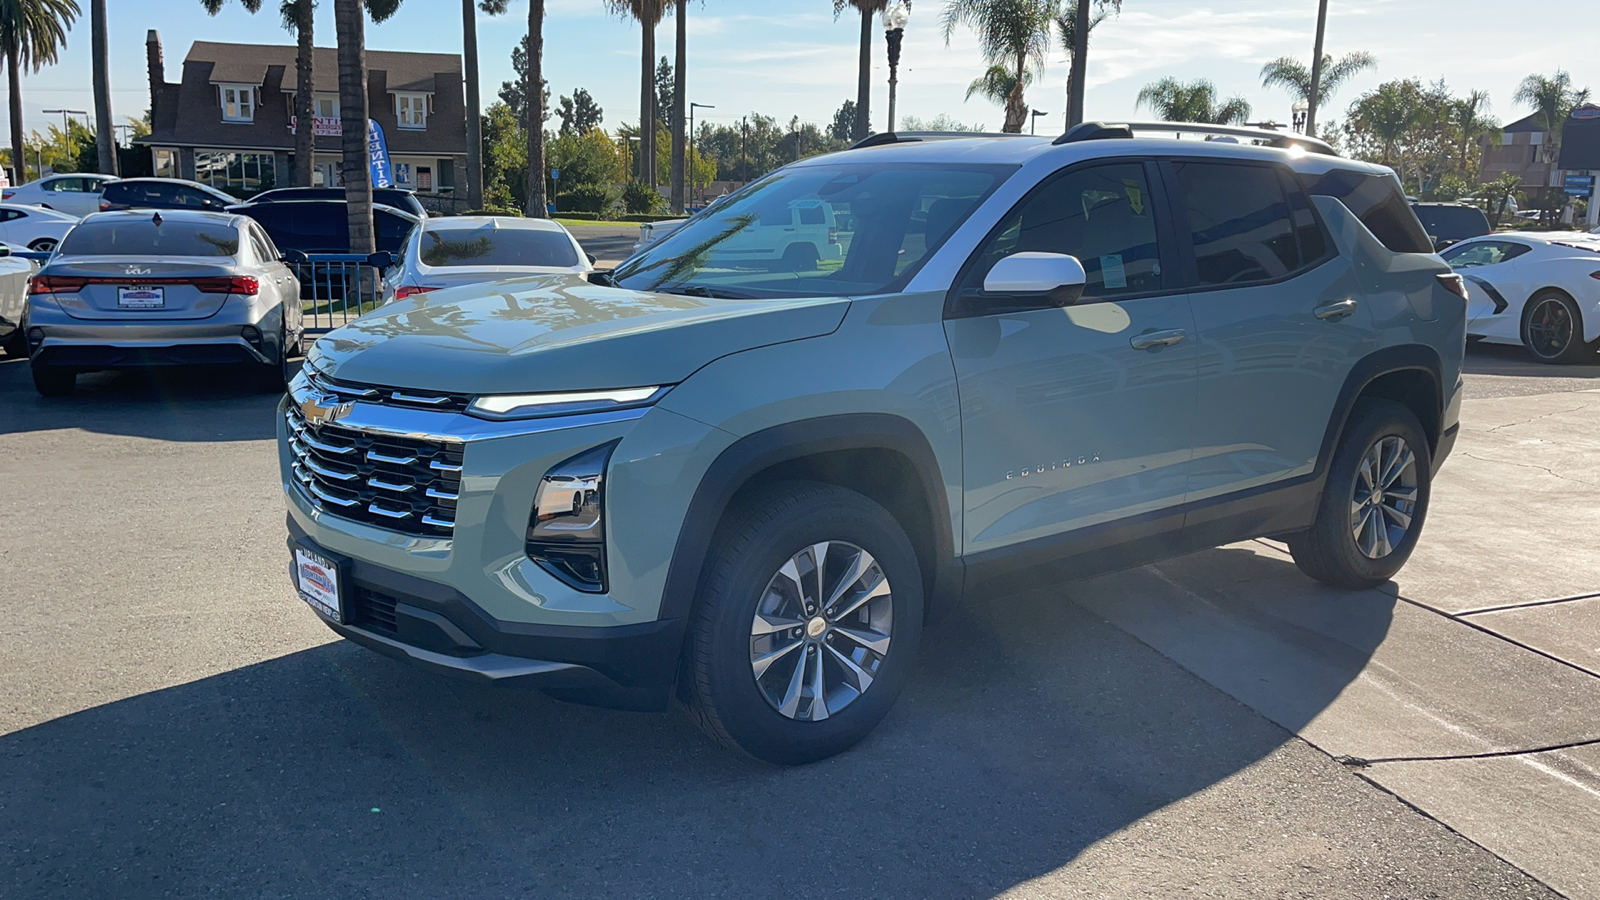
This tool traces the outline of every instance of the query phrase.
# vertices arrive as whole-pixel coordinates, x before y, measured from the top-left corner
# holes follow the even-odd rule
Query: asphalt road
[[[229,372],[85,377],[77,397],[47,402],[33,395],[24,363],[0,360],[0,574],[0,897],[941,897],[1487,898],[1556,896],[1526,874],[1352,772],[1281,725],[1057,592],[970,606],[929,634],[915,677],[888,720],[855,751],[803,769],[779,770],[730,755],[702,738],[683,714],[620,713],[561,704],[536,694],[439,679],[335,639],[289,590],[271,421],[274,399],[236,387]],[[1530,385],[1600,388],[1600,371],[1529,369],[1514,354],[1473,352],[1468,394],[1511,397]],[[1295,697],[1298,711],[1314,716],[1359,677],[1384,630]],[[1291,576],[1284,560],[1225,548],[1193,556],[1242,582]],[[1142,590],[1133,573],[1096,581],[1100,593]],[[1388,622],[1382,600],[1360,613]]]

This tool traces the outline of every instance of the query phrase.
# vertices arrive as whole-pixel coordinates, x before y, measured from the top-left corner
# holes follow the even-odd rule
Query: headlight
[[[644,387],[577,392],[509,395],[485,395],[475,398],[466,411],[481,418],[496,419],[513,419],[595,412],[649,405],[665,394],[668,388],[661,386]]]
[[[603,481],[609,457],[618,442],[614,441],[577,455],[555,466],[544,475],[537,490],[527,533],[526,550],[530,559],[571,587],[587,592],[604,592],[606,588],[603,513],[604,498]]]

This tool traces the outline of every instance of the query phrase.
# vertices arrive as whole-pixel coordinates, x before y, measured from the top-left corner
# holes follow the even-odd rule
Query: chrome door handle
[[[1146,332],[1130,339],[1131,348],[1142,350],[1160,346],[1171,346],[1179,343],[1187,337],[1186,332],[1180,328],[1170,330]]]
[[[1347,298],[1343,300],[1314,309],[1314,315],[1320,320],[1335,320],[1353,314],[1359,305],[1356,300]]]

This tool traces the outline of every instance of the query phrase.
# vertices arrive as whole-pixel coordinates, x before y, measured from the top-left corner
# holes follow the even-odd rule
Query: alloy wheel
[[[1574,330],[1570,311],[1561,300],[1551,297],[1539,302],[1530,314],[1528,328],[1530,346],[1533,352],[1546,359],[1553,359],[1562,355],[1573,338]]]
[[[877,561],[865,549],[845,541],[819,542],[797,552],[771,577],[758,603],[751,630],[750,663],[757,686],[769,704],[788,719],[819,722],[843,710],[869,689],[889,652],[893,626],[893,602],[889,580]]]
[[[1364,453],[1358,468],[1351,499],[1351,529],[1357,548],[1369,559],[1381,559],[1393,553],[1409,532],[1416,512],[1419,493],[1416,456],[1402,437],[1392,435],[1381,438]]]

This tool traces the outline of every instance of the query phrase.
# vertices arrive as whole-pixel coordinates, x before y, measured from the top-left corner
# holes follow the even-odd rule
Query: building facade
[[[152,98],[152,134],[135,142],[150,149],[155,176],[192,179],[241,196],[293,184],[296,169],[294,97],[297,88],[296,47],[195,41],[183,62],[181,81],[166,83],[158,34],[152,30],[147,38]],[[383,128],[398,186],[416,191],[424,202],[450,203],[458,191],[465,198],[466,120],[461,59],[456,54],[367,51],[369,108],[371,117]],[[311,164],[315,186],[342,184],[337,56],[334,48],[316,48],[313,60],[315,154]]]

